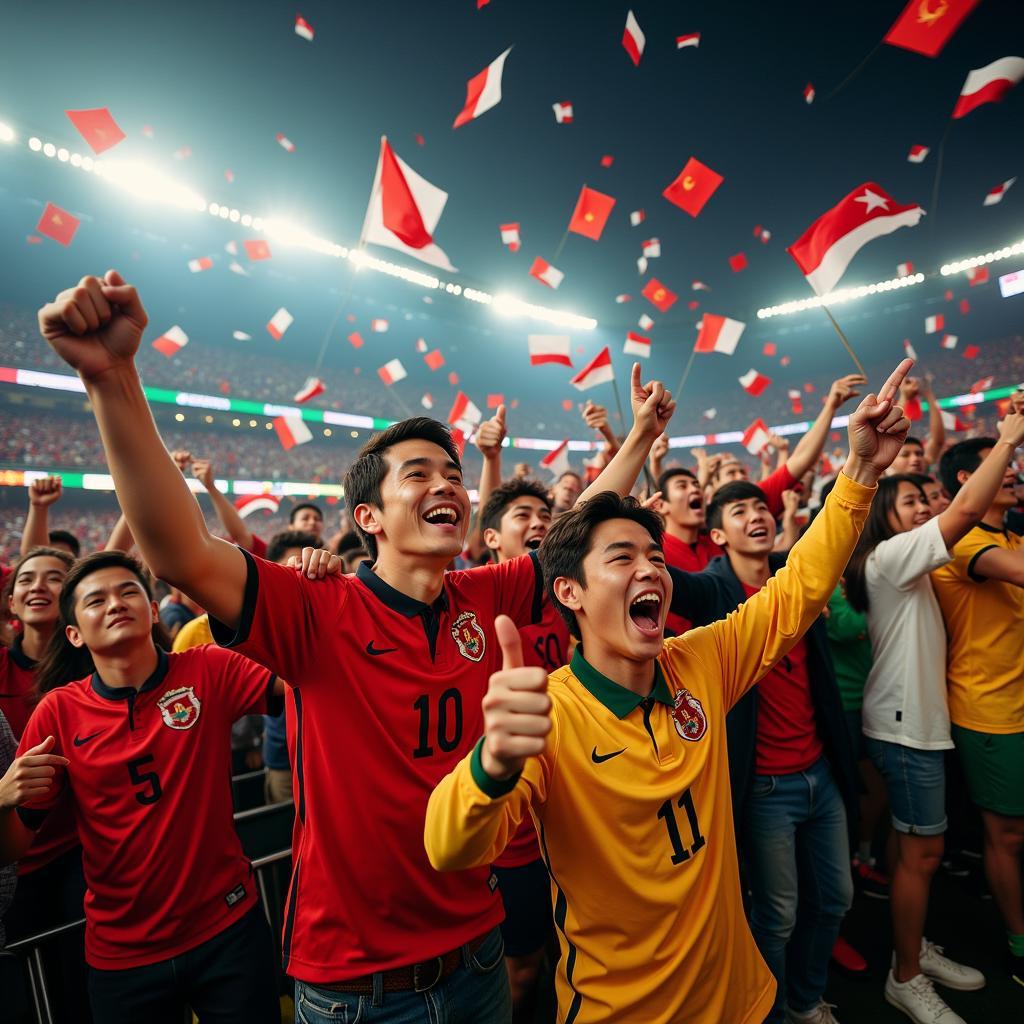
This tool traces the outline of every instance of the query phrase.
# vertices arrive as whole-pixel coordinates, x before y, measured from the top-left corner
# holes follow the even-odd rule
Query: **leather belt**
[[[425,992],[431,990],[452,974],[463,963],[464,949],[471,955],[478,950],[489,936],[489,932],[464,945],[440,955],[417,963],[380,972],[383,992],[395,992],[404,991]],[[314,983],[314,987],[336,992],[369,995],[374,991],[374,973],[353,979],[331,983]]]

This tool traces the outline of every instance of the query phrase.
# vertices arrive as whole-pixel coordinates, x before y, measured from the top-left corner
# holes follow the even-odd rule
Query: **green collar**
[[[645,698],[613,681],[598,671],[585,660],[582,653],[582,648],[578,646],[572,657],[570,668],[576,677],[591,694],[621,720],[637,708]],[[659,663],[655,660],[655,671],[654,684],[650,697],[670,707],[674,707],[674,701],[670,694]]]

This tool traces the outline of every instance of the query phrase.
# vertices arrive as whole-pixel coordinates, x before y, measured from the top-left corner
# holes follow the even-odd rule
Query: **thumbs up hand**
[[[500,457],[501,447],[507,433],[505,418],[506,414],[506,408],[504,404],[499,404],[494,416],[480,425],[476,437],[476,444],[486,460]]]
[[[491,674],[488,691],[482,702],[484,717],[484,739],[481,755],[482,766],[487,775],[498,781],[506,780],[521,771],[529,757],[542,755],[546,747],[546,737],[551,729],[551,701],[547,693],[547,673],[539,667],[524,667],[520,636],[512,620],[506,616],[497,616],[495,629],[503,657],[502,670]]]

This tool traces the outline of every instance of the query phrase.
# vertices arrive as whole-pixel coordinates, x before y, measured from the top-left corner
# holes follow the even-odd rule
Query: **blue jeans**
[[[508,974],[504,964],[504,947],[499,928],[495,928],[473,954],[463,949],[463,964],[446,979],[427,992],[383,992],[378,982],[376,992],[371,995],[348,994],[324,989],[297,980],[295,988],[295,1024],[483,1024],[511,1024],[511,1000]]]
[[[776,1002],[765,1023],[783,1022],[785,1005],[800,1013],[813,1009],[824,996],[830,955],[844,917],[853,899],[845,807],[827,762],[823,757],[805,771],[779,776],[756,776],[747,799],[743,831],[743,849],[751,892],[751,930],[760,951],[777,982]]]

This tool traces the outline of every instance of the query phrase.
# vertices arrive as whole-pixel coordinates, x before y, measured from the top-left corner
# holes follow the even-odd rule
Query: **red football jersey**
[[[663,553],[668,564],[686,572],[698,572],[704,569],[714,557],[724,554],[724,550],[712,541],[708,535],[700,534],[695,544],[690,545],[666,532],[662,538]],[[681,635],[692,627],[692,623],[681,615],[669,611],[666,622],[667,628],[675,635]]]
[[[570,635],[565,621],[544,594],[543,613],[540,623],[519,628],[525,665],[544,668],[549,673],[568,664],[570,653]],[[531,815],[525,815],[517,831],[495,863],[497,867],[508,868],[519,867],[532,862],[540,857],[537,834]]]
[[[296,820],[292,880],[285,913],[283,952],[286,973],[309,983],[338,982],[420,961],[455,948],[499,924],[503,912],[487,868],[438,874],[428,863],[422,839],[427,802],[435,786],[470,751],[484,731],[481,704],[491,673],[501,668],[501,652],[493,633],[493,618],[503,612],[521,626],[540,618],[541,576],[535,556],[529,555],[504,563],[445,573],[442,595],[429,606],[392,589],[364,562],[355,574],[311,581],[295,570],[247,556],[249,569],[246,598],[237,633],[210,618],[214,637],[277,671],[294,688]]]
[[[21,647],[21,636],[17,635],[10,648],[0,647],[0,710],[6,718],[16,739],[20,738],[33,709],[34,674],[36,665],[34,660],[25,655]]]
[[[165,960],[198,946],[236,921],[257,901],[257,887],[232,822],[230,724],[243,715],[268,710],[275,677],[266,669],[239,656],[208,645],[169,655],[159,650],[156,672],[138,689],[108,687],[97,674],[48,692],[35,710],[20,742],[19,754],[53,734],[56,752],[70,759],[68,767],[59,770],[49,794],[18,809],[27,826],[37,828],[45,813],[64,797],[71,799],[82,844],[85,879],[86,960],[100,969],[132,968]]]

